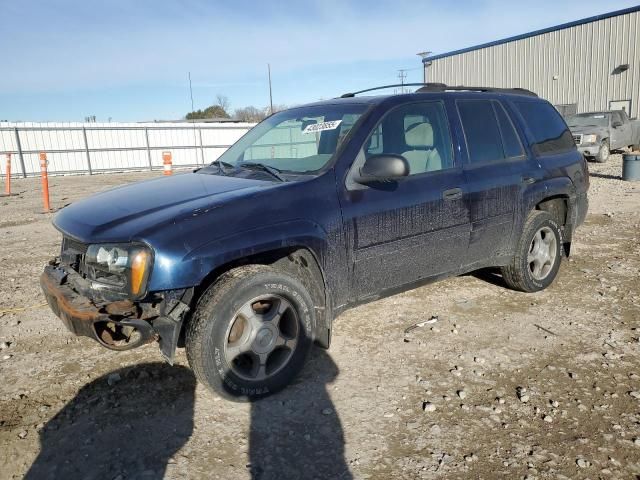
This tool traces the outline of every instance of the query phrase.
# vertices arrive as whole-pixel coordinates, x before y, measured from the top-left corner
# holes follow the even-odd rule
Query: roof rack
[[[415,91],[418,93],[436,92],[453,91],[470,91],[487,92],[504,93],[524,95],[538,97],[537,94],[527,89],[517,87],[513,88],[483,87],[457,86],[448,86],[444,84],[430,83]]]
[[[537,94],[529,90],[522,88],[508,88],[486,87],[453,86],[449,86],[443,83],[406,83],[404,84],[395,84],[387,85],[365,89],[359,91],[342,94],[340,98],[350,98],[362,93],[378,90],[396,87],[400,87],[417,86],[421,87],[414,92],[416,93],[427,93],[453,91],[470,91],[487,92],[506,93],[524,95],[537,97]]]

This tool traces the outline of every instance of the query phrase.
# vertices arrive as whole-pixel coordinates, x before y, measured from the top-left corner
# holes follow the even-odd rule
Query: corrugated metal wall
[[[631,100],[630,117],[640,117],[640,11],[630,13],[543,34],[433,60],[426,70],[427,81],[456,85],[528,88],[554,104],[577,104],[578,112],[609,109],[609,101],[622,100]],[[623,64],[629,64],[629,70],[615,74],[615,68]]]

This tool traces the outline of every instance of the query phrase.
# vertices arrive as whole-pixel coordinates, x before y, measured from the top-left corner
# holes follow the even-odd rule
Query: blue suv
[[[313,343],[329,348],[333,319],[345,309],[439,279],[487,267],[499,267],[507,287],[531,293],[550,286],[587,211],[588,169],[565,122],[552,105],[529,91],[422,84],[415,93],[379,96],[357,96],[372,89],[276,113],[257,125],[214,162],[196,171],[119,187],[67,206],[56,215],[53,223],[63,236],[61,254],[46,267],[40,282],[51,308],[74,334],[93,338],[112,350],[125,350],[156,341],[163,356],[172,363],[177,347],[186,347],[187,358],[198,379],[215,392],[232,399],[254,400],[284,388],[300,370]]]

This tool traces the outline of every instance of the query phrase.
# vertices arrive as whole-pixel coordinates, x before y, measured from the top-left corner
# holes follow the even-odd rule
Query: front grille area
[[[88,246],[71,238],[65,236],[63,238],[61,250],[61,263],[70,267],[77,272],[79,272],[84,256],[87,252]]]
[[[63,237],[62,248],[63,253],[66,250],[73,251],[79,254],[86,254],[88,247],[87,245],[68,237]]]
[[[573,136],[574,140],[576,145],[580,145],[582,142],[582,134],[576,134],[574,135]]]

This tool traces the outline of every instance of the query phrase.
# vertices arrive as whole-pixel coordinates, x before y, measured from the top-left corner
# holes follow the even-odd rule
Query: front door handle
[[[454,189],[445,190],[442,195],[444,200],[449,200],[447,201],[456,200],[462,198],[463,193],[461,188],[452,188]]]
[[[532,184],[536,182],[536,179],[532,177],[527,176],[523,176],[522,178],[522,182],[525,184]]]

